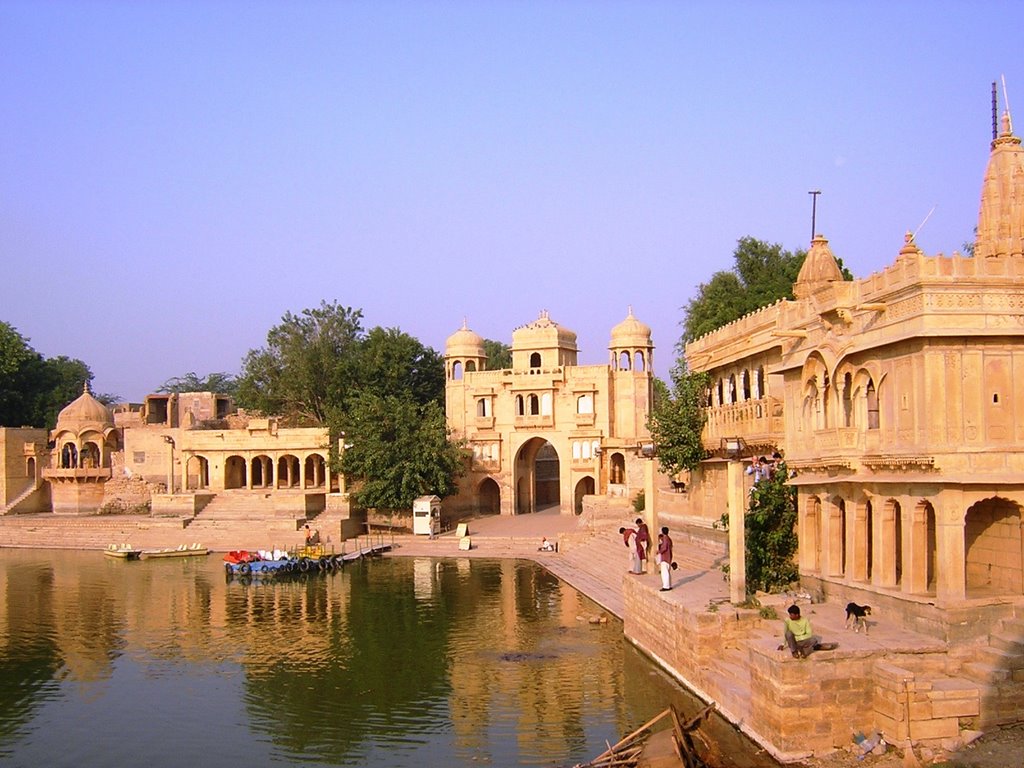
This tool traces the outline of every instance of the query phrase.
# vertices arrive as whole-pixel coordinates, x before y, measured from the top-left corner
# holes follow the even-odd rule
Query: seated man
[[[809,620],[801,617],[800,608],[794,604],[788,608],[788,618],[784,620],[784,635],[786,643],[794,658],[805,658],[814,650],[818,650],[820,646],[820,638],[814,635]]]

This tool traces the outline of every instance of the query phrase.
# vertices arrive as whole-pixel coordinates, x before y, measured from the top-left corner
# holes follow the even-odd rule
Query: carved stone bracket
[[[893,471],[912,471],[935,470],[935,460],[933,456],[913,455],[872,455],[862,457],[861,462],[864,466],[874,471],[882,470]]]

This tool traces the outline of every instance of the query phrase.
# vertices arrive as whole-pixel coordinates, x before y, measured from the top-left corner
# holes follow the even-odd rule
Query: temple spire
[[[1007,108],[1002,116],[1000,133],[991,144],[991,153],[983,182],[975,248],[975,257],[982,258],[1024,254],[1024,149],[1021,145],[1021,139],[1013,134],[1010,114]]]

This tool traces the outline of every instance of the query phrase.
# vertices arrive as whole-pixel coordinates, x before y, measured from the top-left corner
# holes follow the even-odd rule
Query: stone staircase
[[[1003,619],[991,634],[987,645],[955,649],[952,655],[960,660],[960,674],[981,690],[980,725],[984,728],[1016,722],[1019,718],[1019,703],[1024,695],[1024,618]]]
[[[0,511],[0,515],[6,515],[14,513],[17,507],[36,492],[40,491],[42,487],[41,483],[34,483],[29,486],[17,496],[6,504]]]

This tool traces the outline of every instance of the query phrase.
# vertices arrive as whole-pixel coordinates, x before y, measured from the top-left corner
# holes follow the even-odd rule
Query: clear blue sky
[[[990,83],[1005,74],[1011,107],[1019,107],[1017,135],[1024,133],[1024,3],[1016,2],[143,2],[6,2],[0,8],[0,318],[14,325],[42,355],[80,357],[96,374],[95,389],[137,401],[174,375],[238,370],[247,350],[261,346],[282,315],[333,300],[364,310],[366,326],[398,327],[438,350],[464,320],[481,335],[503,341],[542,309],[579,335],[582,363],[606,362],[610,328],[625,317],[629,305],[654,331],[656,372],[666,377],[680,332],[681,308],[713,271],[730,268],[736,239],[749,234],[794,249],[808,246],[812,189],[819,189],[818,229],[858,278],[892,263],[904,239],[936,207],[917,239],[927,254],[950,253],[972,237],[991,134]]]

